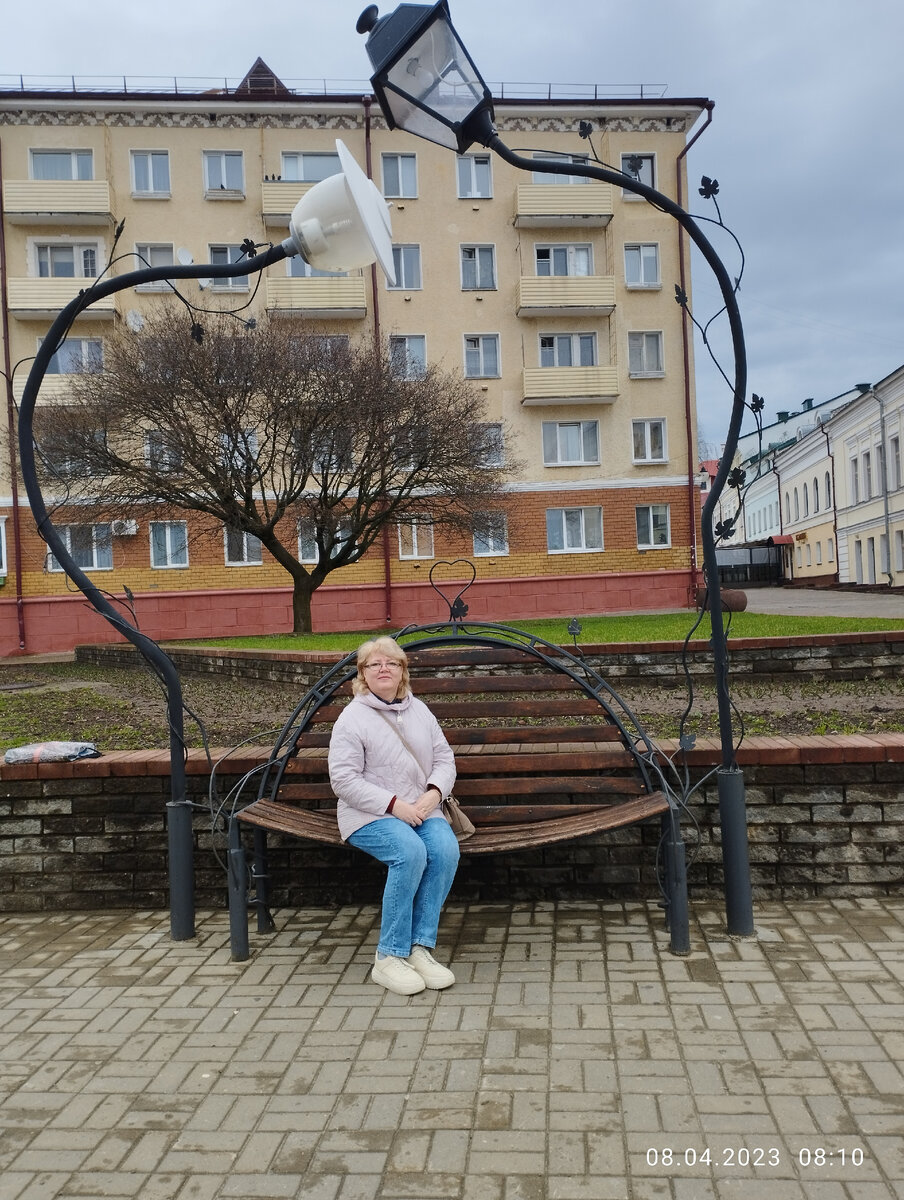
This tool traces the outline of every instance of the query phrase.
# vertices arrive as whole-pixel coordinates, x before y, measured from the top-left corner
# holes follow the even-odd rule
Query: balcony
[[[523,373],[523,398],[521,403],[525,406],[591,404],[611,404],[617,399],[619,392],[617,369],[613,366],[597,366],[593,367],[557,367],[525,369]]]
[[[103,226],[113,222],[108,181],[12,181],[4,183],[4,211],[10,223],[21,225],[46,225],[64,221],[67,226]]]
[[[526,184],[517,186],[515,225],[522,228],[552,228],[559,227],[602,228],[608,224],[613,214],[612,186],[608,184],[591,183],[583,185],[546,185]]]
[[[262,183],[262,213],[265,226],[276,228],[288,228],[290,215],[301,198],[314,184],[304,182],[266,181]]]
[[[273,278],[267,279],[267,307],[271,315],[317,319],[340,319],[357,320],[365,318],[367,310],[365,278],[359,275],[349,277]]]
[[[74,377],[70,374],[46,374],[41,383],[37,399],[37,405],[64,402],[71,399],[71,382]],[[13,385],[13,394],[17,403],[21,402],[28,376],[28,370],[24,368],[17,372]]]
[[[615,307],[615,277],[605,276],[545,276],[541,277],[522,277],[519,284],[517,311],[518,317],[565,317],[589,315],[601,316],[611,314]]]
[[[83,290],[93,284],[93,279],[80,278],[11,278],[8,283],[8,304],[10,315],[21,320],[53,320],[65,306]],[[75,319],[80,320],[112,320],[115,314],[114,296],[107,296],[93,304]]]

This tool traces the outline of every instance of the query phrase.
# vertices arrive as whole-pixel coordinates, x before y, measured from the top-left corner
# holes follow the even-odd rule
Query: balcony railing
[[[11,315],[22,320],[52,320],[73,299],[83,290],[91,285],[94,280],[82,278],[11,278],[8,283],[8,302]],[[107,296],[92,304],[77,320],[111,320],[115,313],[114,296]]]
[[[609,315],[615,308],[615,279],[609,276],[546,276],[540,277],[522,277],[519,284],[517,315],[526,317],[545,316]]]
[[[590,183],[583,185],[561,184],[522,184],[517,187],[515,219],[515,226],[529,228],[576,226],[583,228],[600,228],[608,224],[613,214],[612,186],[608,184]]]
[[[317,319],[364,319],[367,311],[365,278],[359,275],[350,277],[272,278],[267,280],[267,308],[274,316],[300,316]]]
[[[610,404],[617,399],[619,392],[617,369],[613,366],[597,366],[593,367],[557,367],[525,369],[523,373],[523,405],[530,406],[583,403],[592,404]]]
[[[304,182],[274,181],[264,181],[262,185],[262,210],[265,226],[284,228],[288,227],[290,215],[300,199],[314,184]]]
[[[4,210],[11,224],[51,224],[64,220],[68,226],[90,226],[105,225],[113,221],[108,181],[103,180],[95,181],[23,181],[11,180],[4,183]]]

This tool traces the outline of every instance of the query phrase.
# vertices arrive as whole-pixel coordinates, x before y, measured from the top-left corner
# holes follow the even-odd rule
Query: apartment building
[[[486,399],[486,419],[511,435],[498,451],[523,463],[502,508],[475,538],[447,537],[426,528],[394,528],[381,549],[331,576],[314,598],[315,628],[360,629],[443,617],[443,606],[427,584],[430,567],[439,560],[472,559],[478,575],[467,597],[473,618],[507,619],[687,605],[696,581],[695,529],[699,511],[692,344],[674,284],[689,288],[689,255],[676,221],[627,191],[566,175],[528,174],[477,148],[463,156],[387,128],[368,96],[300,94],[284,86],[259,60],[241,85],[206,91],[29,91],[0,91],[0,264],[6,404],[0,489],[0,654],[43,651],[115,636],[72,589],[38,537],[15,470],[15,412],[33,355],[57,312],[97,274],[184,261],[224,263],[239,257],[243,240],[280,242],[295,203],[312,184],[338,170],[335,142],[340,137],[392,205],[395,285],[374,268],[337,277],[312,271],[299,257],[269,268],[264,278],[214,281],[209,294],[243,309],[244,317],[268,315],[337,337],[386,340],[409,371],[434,362],[470,378]],[[291,581],[257,544],[213,530],[202,540],[140,520],[94,523],[87,509],[55,516],[83,565],[107,592],[132,591],[142,628],[156,638],[290,629]],[[691,129],[712,106],[700,99],[546,98],[497,100],[497,125],[506,142],[521,153],[585,160],[591,150],[686,205],[686,150]],[[83,313],[51,365],[38,400],[65,399],[73,371],[102,365],[105,338],[121,322],[135,322],[167,297],[167,284],[116,293]],[[108,265],[116,226],[125,221],[114,262]],[[592,128],[590,144],[579,135],[582,121]]]

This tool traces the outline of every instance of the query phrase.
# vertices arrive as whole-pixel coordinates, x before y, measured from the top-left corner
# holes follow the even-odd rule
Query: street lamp
[[[366,46],[373,68],[372,85],[390,129],[399,128],[462,153],[474,142],[492,150],[512,166],[531,172],[573,174],[616,185],[643,197],[675,218],[697,247],[717,277],[730,328],[735,364],[733,405],[722,458],[702,512],[703,561],[710,594],[711,635],[722,760],[717,776],[728,933],[742,937],[754,932],[743,775],[736,762],[728,681],[728,656],[714,535],[714,510],[731,469],[744,414],[747,382],[746,350],[733,279],[695,220],[675,201],[629,175],[595,164],[525,158],[509,149],[496,133],[491,94],[453,27],[447,0],[431,5],[403,4],[382,19],[372,4],[359,17],[356,31],[369,34]]]
[[[168,857],[171,935],[175,941],[191,938],[195,933],[192,809],[186,793],[185,749],[182,692],[178,673],[170,657],[115,606],[75,561],[59,531],[54,526],[39,485],[36,466],[33,420],[39,389],[52,358],[77,317],[97,301],[122,290],[162,280],[234,278],[250,275],[289,257],[300,255],[316,269],[346,271],[378,261],[392,284],[394,278],[390,219],[386,202],[341,141],[336,141],[342,171],[314,185],[297,203],[290,219],[290,235],[281,244],[230,265],[184,264],[142,269],[114,277],[102,278],[79,293],[56,317],[36,354],[23,391],[19,409],[19,441],[21,472],[37,529],[67,576],[77,585],[95,609],[139,650],[165,685],[170,736],[170,799],[167,805]]]

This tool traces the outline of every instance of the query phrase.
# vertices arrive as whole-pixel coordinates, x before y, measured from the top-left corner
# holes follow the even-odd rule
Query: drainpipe
[[[691,543],[691,577],[689,595],[692,604],[695,593],[697,569],[697,531],[700,514],[695,480],[696,476],[693,433],[693,414],[691,396],[692,390],[690,372],[690,324],[687,312],[682,310],[682,338],[687,456],[688,492],[688,507]],[[676,157],[676,187],[678,204],[684,208],[682,165],[688,152],[712,122],[713,101],[706,101],[706,121]],[[685,240],[684,229],[679,222],[678,233],[679,267],[679,278],[682,291],[686,292]]]
[[[384,592],[385,620],[387,625],[392,625],[392,594],[390,540],[390,531],[386,523],[382,530],[382,543],[384,574]],[[370,265],[373,318],[373,332],[375,348],[379,350],[381,343],[381,333],[378,272],[376,262]],[[373,180],[371,110],[373,98],[368,95],[362,97],[364,113],[365,141],[365,160],[367,177]]]
[[[892,551],[890,522],[889,499],[887,481],[885,401],[874,389],[873,394],[879,405],[880,420],[881,466],[886,545],[887,565],[885,573],[890,587],[894,587],[894,577],[891,571]]]
[[[18,493],[18,480],[16,412],[13,390],[7,279],[7,259],[5,235],[5,214],[3,200],[2,148],[0,148],[0,311],[2,315],[2,333],[4,348],[4,370],[7,405],[7,431],[8,435],[14,554],[14,570],[16,594],[16,608],[20,650],[26,649],[26,639],[22,577],[21,515]]]
[[[833,520],[833,534],[835,550],[836,574],[836,582],[840,582],[840,573],[839,569],[840,557],[838,538],[837,513],[837,494],[835,472],[835,457],[832,451],[828,432],[825,425],[821,423],[820,427],[826,440],[827,455],[830,461],[831,469],[832,502]],[[891,551],[889,546],[889,555]]]

